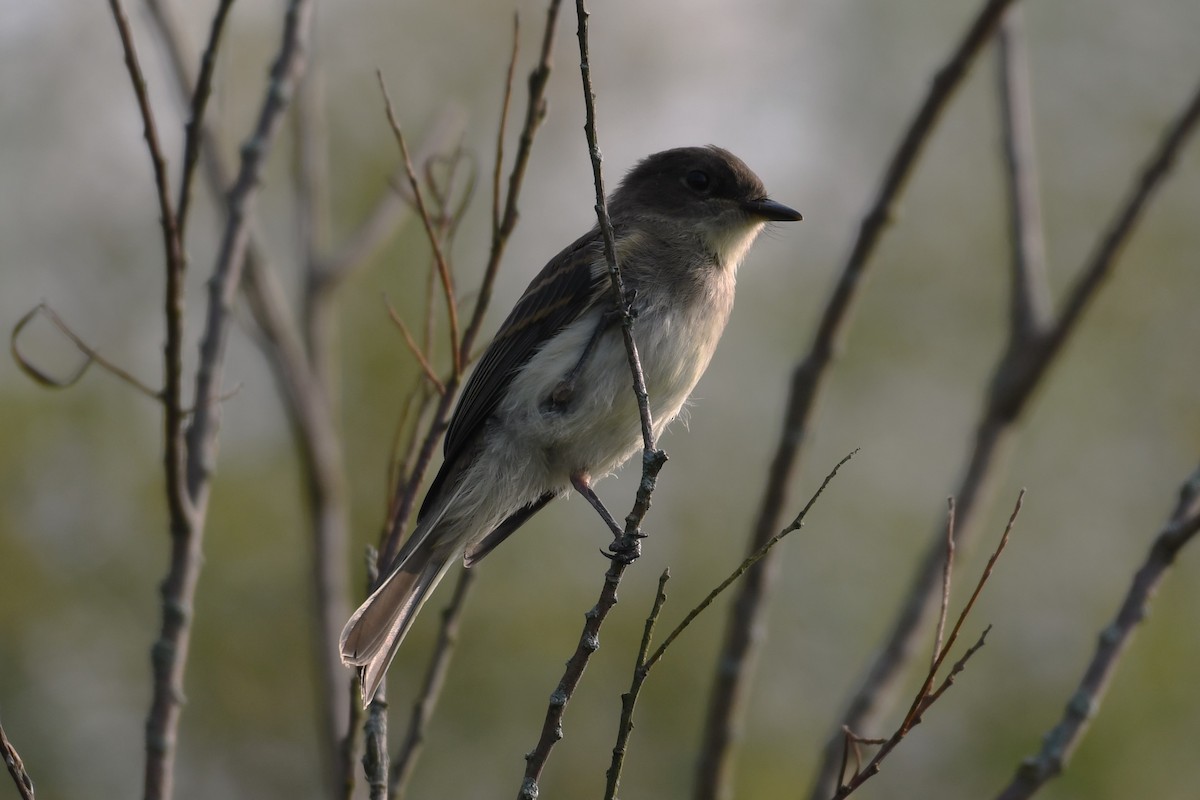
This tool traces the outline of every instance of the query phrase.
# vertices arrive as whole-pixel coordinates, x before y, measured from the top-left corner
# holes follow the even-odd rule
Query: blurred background
[[[671,146],[717,143],[740,155],[805,221],[764,235],[743,268],[735,317],[683,424],[671,429],[643,558],[629,571],[542,786],[545,797],[599,796],[640,631],[662,568],[673,571],[664,623],[672,625],[740,560],[780,425],[787,382],[901,130],[976,5],[935,0],[611,2],[592,7],[592,67],[609,185],[640,156]],[[739,756],[738,797],[802,795],[836,713],[886,626],[963,465],[985,385],[1005,336],[1008,255],[993,53],[989,48],[938,128],[878,252],[847,343],[829,381],[790,504],[797,510],[838,458],[861,446],[785,551]],[[859,796],[953,798],[993,795],[1056,719],[1200,450],[1200,143],[1192,142],[1025,416],[979,546],[959,555],[956,603],[967,594],[1021,487],[1029,490],[1014,538],[964,636],[994,624],[986,649]],[[44,390],[0,359],[0,716],[44,797],[128,797],[139,792],[153,640],[168,552],[158,406],[97,369],[68,391]],[[100,352],[152,385],[160,383],[162,259],[151,171],[113,23],[104,3],[0,1],[0,330],[45,299]],[[305,508],[295,452],[270,374],[243,325],[230,341],[218,471],[209,518],[180,745],[178,798],[322,798],[311,649]],[[1165,126],[1200,80],[1200,4],[1187,0],[1029,3],[1026,15],[1051,282],[1061,297]],[[557,502],[482,565],[459,650],[411,792],[416,798],[515,794],[552,690],[602,582],[604,532],[585,503]],[[466,117],[465,145],[489,175],[514,10],[523,21],[513,118],[519,121],[545,15],[542,3],[356,1],[318,8],[313,64],[326,86],[334,241],[353,228],[384,191],[398,159],[373,73],[382,69],[404,128],[416,142],[447,111]],[[1069,771],[1044,794],[1056,798],[1185,797],[1195,792],[1194,743],[1200,732],[1199,554],[1187,551],[1166,583]],[[362,586],[362,547],[375,540],[385,506],[390,439],[416,367],[386,312],[384,294],[406,312],[419,306],[428,256],[420,226],[411,220],[340,292],[340,387],[353,516],[352,586]],[[535,147],[516,231],[483,335],[488,338],[535,271],[594,221],[572,8],[563,8],[546,122]],[[622,791],[626,799],[687,797],[726,606],[721,601],[679,641],[646,685]],[[281,2],[237,3],[221,57],[212,117],[233,144],[247,137],[279,37]],[[268,167],[257,226],[275,268],[294,280],[299,267],[290,135],[285,131]],[[128,1],[161,132],[177,176],[183,119],[163,53],[138,2]],[[221,220],[201,189],[189,238],[189,368]],[[431,604],[389,673],[393,708],[403,712],[420,679],[438,619]],[[453,250],[461,287],[473,286],[487,257],[490,211],[480,190]],[[56,375],[70,372],[80,357],[48,324],[30,326],[25,354]],[[193,47],[203,42],[214,3],[177,4]],[[637,483],[629,468],[599,489],[611,509],[625,513]]]

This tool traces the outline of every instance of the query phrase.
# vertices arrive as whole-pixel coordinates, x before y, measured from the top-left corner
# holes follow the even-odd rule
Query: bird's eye
[[[711,183],[708,174],[700,170],[690,170],[683,179],[686,186],[694,191],[702,193],[709,190]]]

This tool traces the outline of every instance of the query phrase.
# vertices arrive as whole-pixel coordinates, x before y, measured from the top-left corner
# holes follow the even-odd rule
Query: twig
[[[476,572],[463,568],[449,604],[442,610],[442,618],[433,654],[428,665],[420,693],[414,701],[404,740],[391,764],[389,782],[389,800],[404,798],[424,742],[426,730],[436,708],[457,643],[460,623]]]
[[[190,117],[185,127],[185,142],[177,207],[179,238],[183,242],[192,194],[191,189],[204,135],[204,120],[208,102],[212,91],[212,80],[217,64],[217,55],[233,0],[220,0],[212,20],[209,37],[201,58],[200,69],[191,94]]]
[[[928,90],[887,165],[878,191],[864,218],[834,290],[825,307],[808,354],[793,370],[782,432],[768,473],[767,482],[747,550],[754,553],[778,528],[789,485],[807,435],[813,408],[835,354],[841,349],[852,308],[873,253],[890,218],[892,206],[903,189],[940,116],[1012,0],[986,0],[946,62],[936,72]],[[760,629],[774,575],[773,560],[769,558],[754,569],[741,586],[730,613],[718,659],[699,758],[693,797],[704,800],[728,796],[732,788],[732,747],[741,718],[758,650],[752,632]]]
[[[936,654],[924,685],[918,694],[918,698],[912,705],[901,726],[906,729],[916,723],[924,709],[928,706],[927,699],[938,670],[949,653],[957,639],[961,629],[993,571],[996,563],[1006,547],[1017,518],[1022,508],[1025,490],[1021,489],[997,548],[989,558],[975,588],[961,612],[944,644]]]
[[[1046,783],[1061,773],[1085,734],[1092,717],[1098,710],[1121,658],[1131,641],[1133,633],[1146,616],[1153,596],[1180,552],[1200,531],[1200,468],[1196,469],[1181,486],[1176,507],[1154,540],[1144,561],[1135,574],[1116,615],[1100,634],[1095,651],[1058,724],[1044,736],[1041,750],[1020,764],[1010,784],[997,795],[998,800],[1021,800],[1032,796]]]
[[[47,303],[42,302],[21,317],[10,333],[10,353],[20,369],[36,382],[44,387],[58,389],[69,388],[79,381],[93,362],[142,394],[158,402],[163,402],[163,393],[149,386],[122,368],[104,357],[73,331]],[[18,341],[25,328],[39,314],[45,316],[85,357],[85,362],[67,377],[58,379],[36,366],[20,352]]]
[[[954,528],[955,506],[954,497],[949,497],[947,502],[948,506],[945,543],[945,560],[943,574],[941,601],[931,662],[936,666],[936,660],[942,648],[945,625],[949,605],[953,564],[955,551]]]
[[[528,80],[529,96],[525,119],[519,138],[518,148],[508,180],[507,192],[498,230],[494,230],[484,276],[471,318],[464,331],[462,342],[463,356],[469,354],[481,327],[492,293],[501,260],[519,217],[518,202],[536,133],[547,113],[547,103],[545,95],[552,64],[553,45],[561,0],[549,0],[539,59]]]
[[[35,795],[33,783],[26,770],[19,754],[8,738],[1,724],[0,727],[0,753],[13,780],[21,800],[35,800]]]
[[[397,120],[381,71],[376,74],[384,101],[387,118],[402,155],[405,171],[415,203],[433,252],[446,301],[450,332],[450,338],[454,372],[456,379],[461,377],[463,367],[457,306],[451,270],[425,201],[421,186],[412,163],[405,138]]]
[[[612,226],[607,211],[600,152],[597,142],[594,97],[590,77],[587,24],[588,14],[583,0],[576,0],[581,73],[586,112],[585,133],[588,143],[594,179],[597,217],[604,241],[604,249],[613,290],[614,302],[622,314],[622,329],[641,420],[643,443],[642,474],[632,510],[626,517],[624,533],[612,548],[620,555],[611,559],[597,603],[585,616],[585,623],[578,643],[550,700],[537,746],[525,756],[526,769],[518,796],[519,800],[535,800],[539,791],[538,784],[553,747],[563,736],[562,722],[565,709],[581,679],[591,655],[599,647],[599,633],[605,619],[617,600],[617,590],[624,572],[640,550],[640,525],[649,509],[657,477],[667,458],[664,452],[655,448],[653,427],[643,374],[632,332],[632,316],[617,262]]]
[[[865,738],[854,735],[848,727],[844,729],[846,745],[855,744],[856,766],[849,780],[845,780],[845,771],[838,773],[838,785],[831,800],[842,800],[854,792],[880,771],[882,764],[914,727],[922,720],[919,715],[908,727],[901,726],[888,738]],[[924,688],[915,701],[924,712],[952,686],[957,675],[964,670],[967,662],[986,642],[986,637],[992,628],[989,624],[984,629],[977,640],[952,666],[946,677],[936,690],[930,691]],[[880,748],[864,768],[859,766],[861,760],[857,750],[857,744],[876,746]],[[844,769],[847,759],[843,756],[842,764]]]
[[[492,232],[493,242],[499,236],[501,225],[501,191],[504,156],[504,141],[507,128],[508,115],[510,110],[516,63],[519,55],[520,31],[520,20],[519,13],[514,13],[513,22],[513,39],[510,58],[506,73],[505,82],[496,142],[495,161],[492,177]]]
[[[637,654],[629,691],[621,695],[622,706],[618,729],[617,740],[613,748],[610,766],[606,773],[606,785],[604,800],[616,800],[620,779],[629,739],[633,729],[633,716],[638,697],[650,670],[647,660],[647,654],[652,641],[654,628],[666,599],[665,587],[670,577],[670,570],[665,568],[659,579],[656,595],[644,627],[643,635]]]
[[[425,354],[413,337],[409,329],[390,302],[385,298],[385,302],[389,316],[400,330],[406,345],[413,356],[417,361],[425,377],[440,396],[446,393],[446,387],[437,375]]]
[[[1014,5],[1006,12],[997,35],[997,75],[1005,169],[1011,249],[1010,327],[1014,335],[1029,339],[1044,330],[1051,317],[1052,300],[1048,280],[1032,114],[1032,93],[1025,39],[1022,6]]]
[[[1024,495],[1024,489],[1019,494],[1001,538],[982,572],[970,597],[960,613],[946,641],[938,647],[924,680],[911,703],[908,711],[892,735],[885,740],[866,739],[853,735],[849,726],[843,728],[843,752],[840,758],[840,769],[836,777],[837,787],[832,800],[841,800],[854,792],[879,771],[883,762],[899,744],[922,720],[923,716],[953,684],[958,674],[962,672],[968,660],[984,645],[991,626],[986,626],[977,641],[953,664],[945,677],[935,688],[938,673],[953,647],[961,630],[1008,543],[1013,527],[1022,507]],[[851,743],[878,744],[880,748],[864,768],[857,767],[849,780],[845,780],[846,750]],[[947,586],[945,594],[950,594]]]
[[[648,655],[654,626],[666,598],[664,588],[670,574],[665,571],[659,581],[659,589],[643,635],[629,691],[622,695],[622,710],[616,743],[607,776],[606,800],[615,799],[628,742],[633,726],[633,713],[643,685],[650,672],[678,637],[713,601],[790,533],[802,527],[807,514],[843,465],[858,453],[856,449],[840,460],[828,474],[808,502],[791,523],[773,537],[758,551],[747,558],[682,619],[652,654]]]
[[[386,189],[355,229],[330,253],[324,256],[319,256],[313,267],[317,288],[324,292],[341,283],[370,258],[399,228],[411,210],[412,196],[404,189],[398,194],[395,187],[405,187],[405,172],[401,165],[387,180]],[[459,140],[466,125],[466,113],[461,107],[451,105],[444,109],[426,131],[421,148],[415,155],[414,164],[424,164],[442,143]]]
[[[185,518],[191,513],[190,500],[183,479],[183,462],[184,458],[182,392],[182,361],[184,302],[183,285],[186,263],[177,217],[170,198],[169,178],[146,85],[127,18],[120,0],[110,0],[109,4],[120,36],[126,64],[143,123],[143,133],[153,167],[164,247],[166,278],[164,313],[166,328],[164,351],[164,385],[161,394],[164,410],[164,462],[168,508],[173,525],[184,525]]]
[[[191,611],[199,576],[201,543],[216,456],[221,374],[226,343],[232,321],[231,308],[240,280],[249,235],[248,226],[266,157],[294,86],[303,69],[303,54],[311,19],[311,1],[291,0],[285,18],[282,41],[254,132],[242,150],[242,167],[229,196],[229,215],[210,285],[209,303],[201,345],[193,412],[185,436],[186,449],[185,478],[190,510],[186,517],[172,512],[172,542],[170,568],[162,586],[163,616],[160,637],[153,647],[154,685],[153,700],[146,727],[147,758],[144,796],[149,800],[173,796],[174,755],[183,694],[183,681],[191,629]]]

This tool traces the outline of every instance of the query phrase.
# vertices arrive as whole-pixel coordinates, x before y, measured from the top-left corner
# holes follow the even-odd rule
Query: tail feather
[[[415,547],[353,615],[343,629],[340,640],[340,654],[344,664],[358,668],[362,683],[364,707],[372,699],[399,646],[412,625],[420,608],[444,575],[457,553],[454,548],[433,548],[429,538]]]

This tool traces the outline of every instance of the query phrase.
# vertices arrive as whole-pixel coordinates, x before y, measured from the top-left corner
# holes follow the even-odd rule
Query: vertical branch
[[[143,132],[153,167],[165,254],[166,278],[164,309],[166,328],[164,351],[164,387],[162,393],[164,408],[164,461],[168,506],[172,527],[185,525],[191,511],[182,476],[183,453],[182,366],[183,319],[184,315],[183,282],[186,264],[176,215],[170,200],[169,179],[146,86],[127,17],[119,0],[110,0],[110,6],[122,44],[125,60],[143,123]]]
[[[1145,618],[1153,596],[1180,552],[1200,531],[1200,467],[1182,485],[1176,507],[1152,544],[1145,560],[1134,576],[1116,616],[1101,632],[1095,651],[1058,724],[1044,735],[1042,747],[1038,754],[1023,761],[1009,785],[997,795],[997,800],[1023,800],[1032,796],[1048,781],[1060,774],[1085,734],[1091,718],[1102,702],[1108,685],[1137,627]]]
[[[1011,249],[1010,327],[1025,340],[1043,331],[1052,314],[1050,289],[1048,280],[1032,111],[1032,93],[1022,8],[1014,5],[1006,14],[997,35],[997,82],[1005,167]]]
[[[655,448],[652,421],[640,362],[632,335],[632,317],[617,262],[612,226],[608,216],[604,190],[600,151],[597,143],[594,98],[590,77],[587,16],[584,0],[576,0],[582,83],[586,109],[585,131],[591,158],[596,196],[596,211],[602,235],[615,302],[623,317],[622,328],[641,420],[643,440],[642,476],[632,510],[626,517],[624,534],[613,549],[618,555],[611,559],[597,602],[585,615],[585,622],[578,643],[549,702],[538,743],[526,756],[526,769],[518,795],[519,800],[534,800],[538,796],[540,779],[553,747],[563,736],[562,722],[566,707],[579,683],[592,654],[599,646],[599,634],[604,621],[617,601],[617,590],[624,572],[636,556],[640,546],[640,525],[649,508],[658,473],[667,460],[666,454]]]
[[[204,120],[208,102],[212,91],[212,79],[216,69],[217,55],[233,0],[220,0],[211,22],[209,39],[201,57],[200,69],[191,94],[190,117],[185,127],[185,142],[181,176],[181,184],[177,203],[179,235],[181,242],[184,237],[192,193],[191,189],[204,135]],[[158,5],[156,0],[151,5],[157,9]]]
[[[864,218],[832,294],[825,307],[808,354],[794,369],[786,408],[783,431],[768,473],[767,483],[747,549],[750,553],[760,548],[778,528],[789,485],[807,435],[815,403],[835,353],[844,338],[851,311],[876,246],[890,218],[892,207],[905,185],[938,119],[1012,0],[986,0],[943,66],[936,72],[928,90],[887,165],[878,192]],[[693,796],[698,800],[727,797],[732,790],[732,744],[735,740],[757,655],[757,632],[762,630],[767,598],[776,570],[774,558],[768,557],[748,574],[733,602],[720,652],[702,740]]]
[[[477,573],[473,570],[462,569],[451,600],[443,611],[437,639],[419,694],[414,700],[409,722],[402,745],[390,765],[388,800],[404,798],[424,743],[426,729],[432,717],[442,690],[457,643],[462,610]]]
[[[320,756],[326,780],[331,790],[354,780],[354,732],[347,728],[346,672],[338,654],[339,633],[349,613],[349,517],[342,437],[338,426],[339,398],[336,362],[336,316],[330,284],[321,272],[321,258],[330,248],[329,154],[322,76],[314,53],[303,80],[298,84],[291,116],[294,141],[295,218],[302,245],[303,285],[299,324],[303,345],[294,342],[287,353],[277,347],[272,361],[292,426],[292,435],[300,450],[311,529],[309,572],[311,581],[312,643]],[[260,309],[255,316],[268,338],[278,342],[294,334],[285,294],[277,287],[270,292],[275,310]],[[265,286],[275,275],[260,275],[256,267],[250,293],[263,300]],[[271,316],[270,330],[261,324]],[[281,380],[281,370],[290,374]]]
[[[406,140],[397,120],[381,71],[376,73],[385,104],[386,115],[401,153],[406,176],[429,242],[432,249],[438,274],[446,301],[451,349],[453,360],[453,376],[456,381],[461,378],[463,367],[456,297],[450,265],[441,245],[441,238],[436,230],[410,156]]]
[[[153,700],[146,727],[147,756],[144,792],[147,800],[170,797],[173,793],[174,755],[183,694],[183,682],[191,631],[191,611],[198,581],[203,528],[211,486],[210,477],[216,461],[220,382],[225,346],[232,320],[231,307],[239,283],[249,235],[248,226],[266,155],[278,129],[283,111],[303,68],[303,55],[311,17],[311,3],[306,0],[291,0],[285,19],[282,42],[254,132],[242,150],[242,167],[229,197],[229,217],[210,284],[209,304],[201,346],[192,416],[185,435],[186,459],[183,470],[190,511],[185,518],[172,517],[172,546],[169,572],[162,585],[163,617],[160,636],[153,649],[155,680]]]

